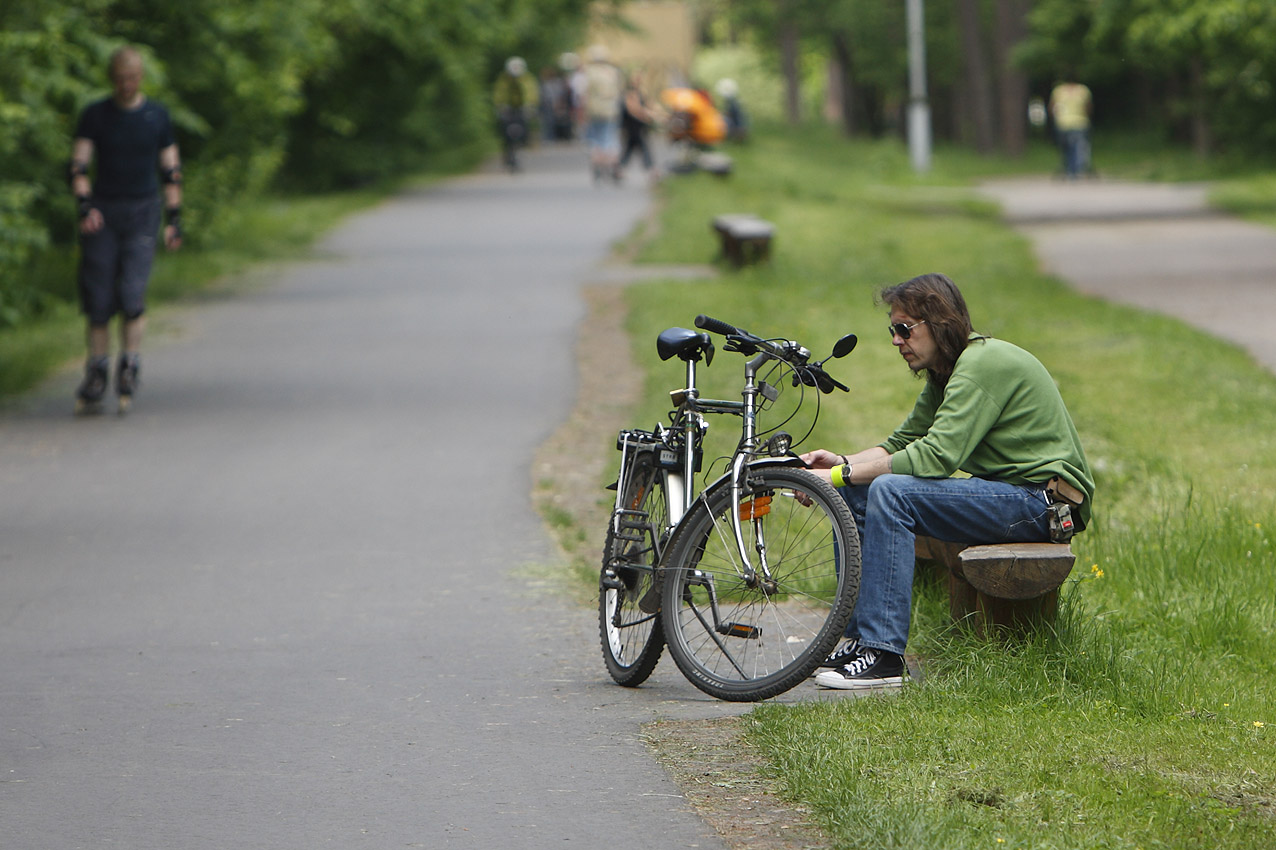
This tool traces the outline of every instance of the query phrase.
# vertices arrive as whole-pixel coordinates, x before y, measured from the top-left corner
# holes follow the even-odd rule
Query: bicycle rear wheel
[[[655,582],[657,566],[668,525],[668,506],[664,475],[656,465],[653,452],[634,455],[627,473],[622,478],[624,493],[608,530],[600,581],[599,610],[600,635],[604,659],[610,675],[621,686],[636,687],[646,680],[657,664],[665,642],[659,612],[659,592]]]
[[[702,691],[726,701],[756,701],[779,695],[805,680],[841,637],[858,595],[861,562],[858,533],[846,502],[830,484],[799,468],[767,466],[750,468],[738,502],[732,499],[729,484],[717,485],[699,499],[671,540],[663,576],[662,606],[666,643],[681,672]],[[765,562],[770,576],[748,577],[732,528],[732,512],[739,511],[745,546],[755,569]]]

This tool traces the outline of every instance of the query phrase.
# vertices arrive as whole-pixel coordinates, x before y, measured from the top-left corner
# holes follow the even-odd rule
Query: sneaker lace
[[[839,661],[844,658],[848,659],[854,656],[859,648],[859,643],[858,638],[849,638],[842,645],[834,649],[829,655],[825,661],[830,662]]]
[[[868,648],[863,648],[858,651],[857,656],[842,668],[850,676],[859,676],[874,666],[879,656],[878,650]]]

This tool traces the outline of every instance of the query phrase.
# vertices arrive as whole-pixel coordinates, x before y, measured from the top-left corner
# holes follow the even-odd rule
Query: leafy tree
[[[68,252],[76,224],[65,181],[71,137],[78,112],[93,99],[109,95],[106,67],[111,50],[127,42],[145,54],[147,92],[166,104],[173,116],[187,169],[185,201],[190,238],[197,243],[215,233],[220,211],[240,198],[267,189],[286,167],[293,184],[309,187],[346,185],[414,169],[443,151],[472,145],[490,131],[487,89],[506,56],[519,52],[536,66],[578,41],[588,0],[182,0],[3,0],[0,4],[0,316],[0,329],[35,311],[49,296],[27,283],[24,271],[42,251]],[[57,295],[70,298],[69,280]]]
[[[464,4],[446,0],[346,0],[328,5],[323,14],[326,28],[341,33],[341,53],[306,82],[306,107],[291,124],[288,171],[292,180],[309,185],[351,185],[421,167],[445,150],[472,145],[492,131],[489,88],[508,55],[523,55],[533,68],[552,60],[564,47],[573,44],[583,27],[586,0],[473,0]]]
[[[102,69],[110,47],[94,26],[93,12],[105,3],[86,2],[76,10],[58,9],[59,4],[37,0],[13,0],[0,7],[0,179],[0,329],[42,308],[47,296],[29,284],[18,271],[59,234],[68,240],[75,219],[66,194],[66,167],[69,156],[72,113],[104,77]]]
[[[1082,4],[1067,0],[1036,0],[1030,16],[1030,34],[1018,57],[1037,77],[1056,76],[1069,69],[1096,90],[1096,108],[1101,117],[1133,116],[1143,123],[1183,129],[1200,155],[1222,146],[1256,155],[1272,149],[1276,136],[1276,4],[1254,0],[1111,0]]]

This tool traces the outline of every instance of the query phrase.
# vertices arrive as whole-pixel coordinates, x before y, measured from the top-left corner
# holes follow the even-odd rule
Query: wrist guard
[[[76,196],[78,218],[82,220],[85,219],[93,208],[92,202],[90,197],[86,195]]]
[[[68,186],[72,185],[76,177],[83,176],[87,176],[88,172],[88,164],[81,162],[72,160],[68,162],[67,171],[67,180]]]
[[[165,212],[167,225],[173,227],[175,232],[175,237],[180,238],[182,234],[181,206],[167,208]]]

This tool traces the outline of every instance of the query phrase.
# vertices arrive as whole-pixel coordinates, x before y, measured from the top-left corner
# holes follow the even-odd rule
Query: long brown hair
[[[953,281],[943,274],[931,273],[918,276],[904,282],[882,289],[878,295],[878,302],[893,309],[897,309],[918,320],[925,321],[939,350],[941,362],[935,367],[926,370],[928,378],[941,386],[945,385],[960,355],[968,345],[973,326],[964,298]]]

